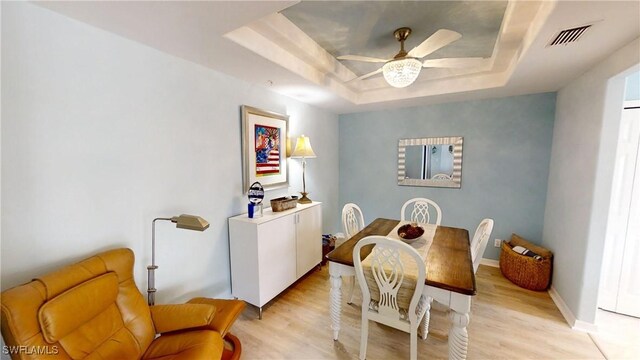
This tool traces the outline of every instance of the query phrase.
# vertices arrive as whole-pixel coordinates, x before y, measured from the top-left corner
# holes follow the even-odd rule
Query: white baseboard
[[[485,258],[482,258],[480,262],[480,264],[488,266],[493,267],[499,268],[499,261],[497,260]]]
[[[576,319],[574,315],[569,308],[562,298],[552,285],[548,291],[551,298],[554,302],[563,316],[570,327],[574,330],[593,333],[597,332],[597,325],[595,324]]]
[[[576,320],[572,329],[584,332],[592,333],[596,333],[598,332],[598,328],[596,324],[583,321],[579,320]]]

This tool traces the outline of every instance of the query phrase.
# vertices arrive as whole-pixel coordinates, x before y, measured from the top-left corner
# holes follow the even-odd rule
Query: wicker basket
[[[296,198],[292,198],[280,197],[282,198],[277,198],[270,201],[273,213],[274,212],[279,212],[294,208],[297,206],[297,200]]]
[[[501,247],[500,264],[501,271],[504,276],[518,286],[531,290],[540,291],[545,290],[549,287],[551,277],[553,254],[549,250],[531,243],[527,241],[515,234],[513,234],[510,242],[503,242]],[[515,246],[522,246],[542,256],[543,260],[537,260],[532,257],[519,254],[511,249]]]

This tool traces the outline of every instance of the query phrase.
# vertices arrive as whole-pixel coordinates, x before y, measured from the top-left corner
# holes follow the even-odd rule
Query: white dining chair
[[[401,220],[404,221],[408,220],[414,222],[435,224],[439,226],[441,223],[442,213],[440,208],[437,203],[432,200],[425,198],[414,198],[405,202],[401,209]],[[420,326],[422,339],[426,340],[428,333],[432,300],[429,296],[426,300],[427,313],[423,318]],[[408,207],[411,211],[411,215],[407,218],[406,215]],[[435,221],[432,221],[431,210],[432,209],[435,216]]]
[[[414,222],[440,225],[442,216],[440,207],[432,200],[425,198],[413,198],[404,203],[401,209],[401,220],[404,221],[408,220]],[[410,217],[406,218],[406,209],[412,205]],[[432,221],[431,212],[431,208],[435,214],[435,221]]]
[[[449,175],[443,173],[439,173],[434,175],[431,177],[431,180],[452,180],[452,177]]]
[[[480,264],[483,254],[486,249],[494,224],[493,219],[486,218],[481,221],[476,230],[470,245],[471,249],[471,253],[473,265],[474,273],[477,273],[478,268]]]
[[[342,212],[342,221],[345,239],[349,239],[360,231],[364,228],[365,224],[363,213],[359,206],[353,203],[348,203],[344,205]],[[353,300],[356,278],[352,276],[350,287],[347,304],[352,304]]]
[[[426,311],[426,297],[422,294],[425,284],[426,268],[424,260],[413,247],[400,241],[382,236],[369,236],[360,240],[354,248],[353,253],[354,266],[363,296],[361,314],[362,318],[361,333],[360,359],[366,359],[369,320],[386,325],[410,334],[410,358],[413,360],[417,359],[417,343],[418,327]],[[411,282],[412,291],[407,309],[401,308],[398,301],[398,293],[403,283],[406,272],[409,268],[416,269],[415,285]],[[361,248],[369,245],[374,245],[370,255],[370,268],[365,269],[375,281],[375,285],[369,283],[365,277],[365,273],[360,256]],[[378,295],[378,299],[372,299],[372,293]],[[406,255],[401,257],[401,253]]]
[[[342,222],[346,240],[347,239],[350,238],[363,229],[365,225],[363,213],[359,206],[353,203],[348,203],[343,206],[342,212]]]

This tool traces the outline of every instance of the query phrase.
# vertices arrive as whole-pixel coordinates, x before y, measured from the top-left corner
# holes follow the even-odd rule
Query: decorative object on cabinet
[[[248,193],[249,204],[248,205],[248,218],[258,217],[262,216],[263,208],[262,202],[264,197],[264,190],[262,186],[259,182],[254,182],[250,187]]]
[[[282,197],[270,200],[271,205],[273,213],[274,212],[279,212],[291,209],[296,207],[297,205],[297,196],[295,197]]]
[[[455,188],[461,188],[463,137],[439,137],[437,138],[426,138],[400,139],[398,146],[398,185],[409,186],[421,186]]]
[[[302,158],[303,172],[303,190],[301,193],[303,197],[298,200],[299,203],[311,203],[312,201],[307,197],[305,176],[306,166],[306,158],[316,158],[316,155],[311,147],[309,138],[302,134],[297,140],[296,145],[291,157],[294,158]]]
[[[148,305],[154,305],[155,301],[155,294],[157,290],[155,287],[155,270],[159,268],[155,263],[155,225],[157,220],[170,221],[176,224],[176,228],[200,231],[204,231],[209,227],[209,223],[204,219],[198,216],[184,214],[168,218],[155,218],[152,222],[152,265],[147,266],[148,274]]]
[[[288,171],[286,157],[286,151],[288,120],[288,116],[243,105],[242,110],[242,140],[243,162],[243,192],[247,193],[251,184],[259,180],[265,190],[269,190],[288,186]]]
[[[313,202],[309,204],[301,204],[295,208],[280,212],[273,212],[271,208],[265,209],[264,216],[257,219],[250,219],[244,214],[229,218],[230,259],[231,267],[232,295],[259,308],[259,318],[262,318],[262,307],[284,290],[320,263],[322,258],[322,212],[321,203]]]

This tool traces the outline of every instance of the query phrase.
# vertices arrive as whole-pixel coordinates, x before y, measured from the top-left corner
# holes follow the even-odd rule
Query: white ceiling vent
[[[578,41],[584,34],[588,29],[592,27],[593,23],[573,28],[562,30],[549,42],[548,46],[564,45]]]

